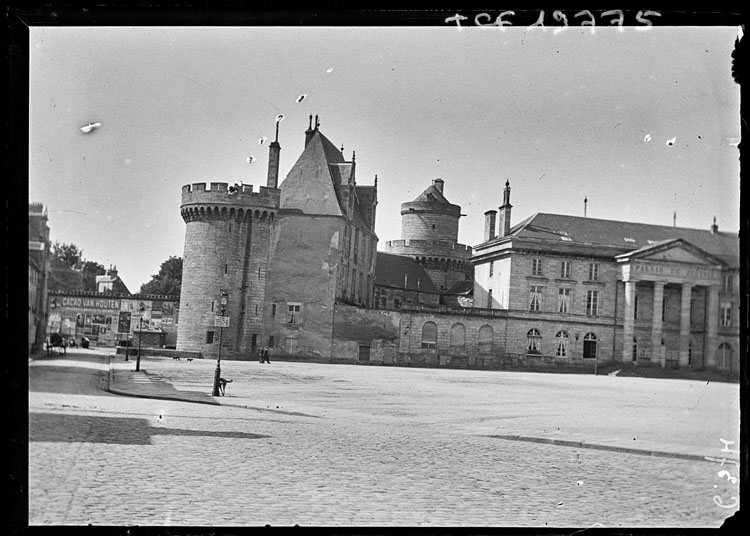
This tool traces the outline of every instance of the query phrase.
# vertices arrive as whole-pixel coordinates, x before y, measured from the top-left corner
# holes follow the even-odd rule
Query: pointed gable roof
[[[346,161],[341,151],[316,128],[312,134],[304,150],[280,186],[281,192],[280,207],[285,208],[298,209],[308,214],[339,215],[348,215],[344,192],[350,181],[354,181],[354,163]],[[369,229],[375,227],[370,220],[370,211],[365,209],[375,195],[375,187],[365,186],[355,186],[353,193],[353,213],[349,215],[355,222]]]
[[[281,209],[297,209],[309,214],[340,215],[344,213],[341,204],[339,188],[343,177],[341,164],[346,164],[342,155],[328,139],[316,130],[302,152],[285,179],[280,186],[281,192],[280,205]]]
[[[713,233],[709,230],[694,229],[572,216],[542,213],[537,213],[513,227],[508,235],[493,240],[502,240],[513,237],[558,241],[620,248],[625,253],[676,239],[680,239],[717,258],[730,266],[739,266],[739,243],[737,234],[722,232]]]

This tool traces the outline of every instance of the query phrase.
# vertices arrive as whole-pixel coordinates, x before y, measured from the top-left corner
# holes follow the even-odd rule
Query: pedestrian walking
[[[269,355],[269,350],[267,346],[264,346],[262,353],[262,360],[266,361],[265,362],[270,364]]]

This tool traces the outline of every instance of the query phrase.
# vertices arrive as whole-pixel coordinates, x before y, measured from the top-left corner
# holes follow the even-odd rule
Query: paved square
[[[104,395],[99,397],[30,392],[30,523],[177,525],[503,526],[716,527],[737,508],[725,508],[738,493],[738,486],[718,473],[724,469],[737,476],[737,466],[707,461],[701,457],[738,458],[721,452],[725,441],[739,441],[739,389],[737,384],[614,377],[334,365],[222,361],[222,377],[234,379],[216,405]],[[137,375],[121,358],[112,362],[114,387],[124,389],[139,378],[163,384],[176,393],[210,394],[215,362],[145,358]]]

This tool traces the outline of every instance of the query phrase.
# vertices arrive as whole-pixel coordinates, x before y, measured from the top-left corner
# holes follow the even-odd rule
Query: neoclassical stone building
[[[474,247],[475,285],[474,291],[475,305],[507,311],[506,353],[546,356],[559,362],[590,361],[698,369],[739,370],[739,241],[736,233],[719,232],[715,223],[707,230],[691,229],[551,214],[536,214],[511,228],[510,184],[506,183],[497,232],[495,228],[496,211],[487,211],[484,241]]]

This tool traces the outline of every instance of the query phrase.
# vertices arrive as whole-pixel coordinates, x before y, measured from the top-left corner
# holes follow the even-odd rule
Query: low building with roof
[[[408,257],[381,252],[377,252],[374,292],[375,296],[373,304],[375,308],[384,309],[400,309],[402,305],[438,305],[440,301],[440,292],[435,286],[423,266],[413,259]]]

